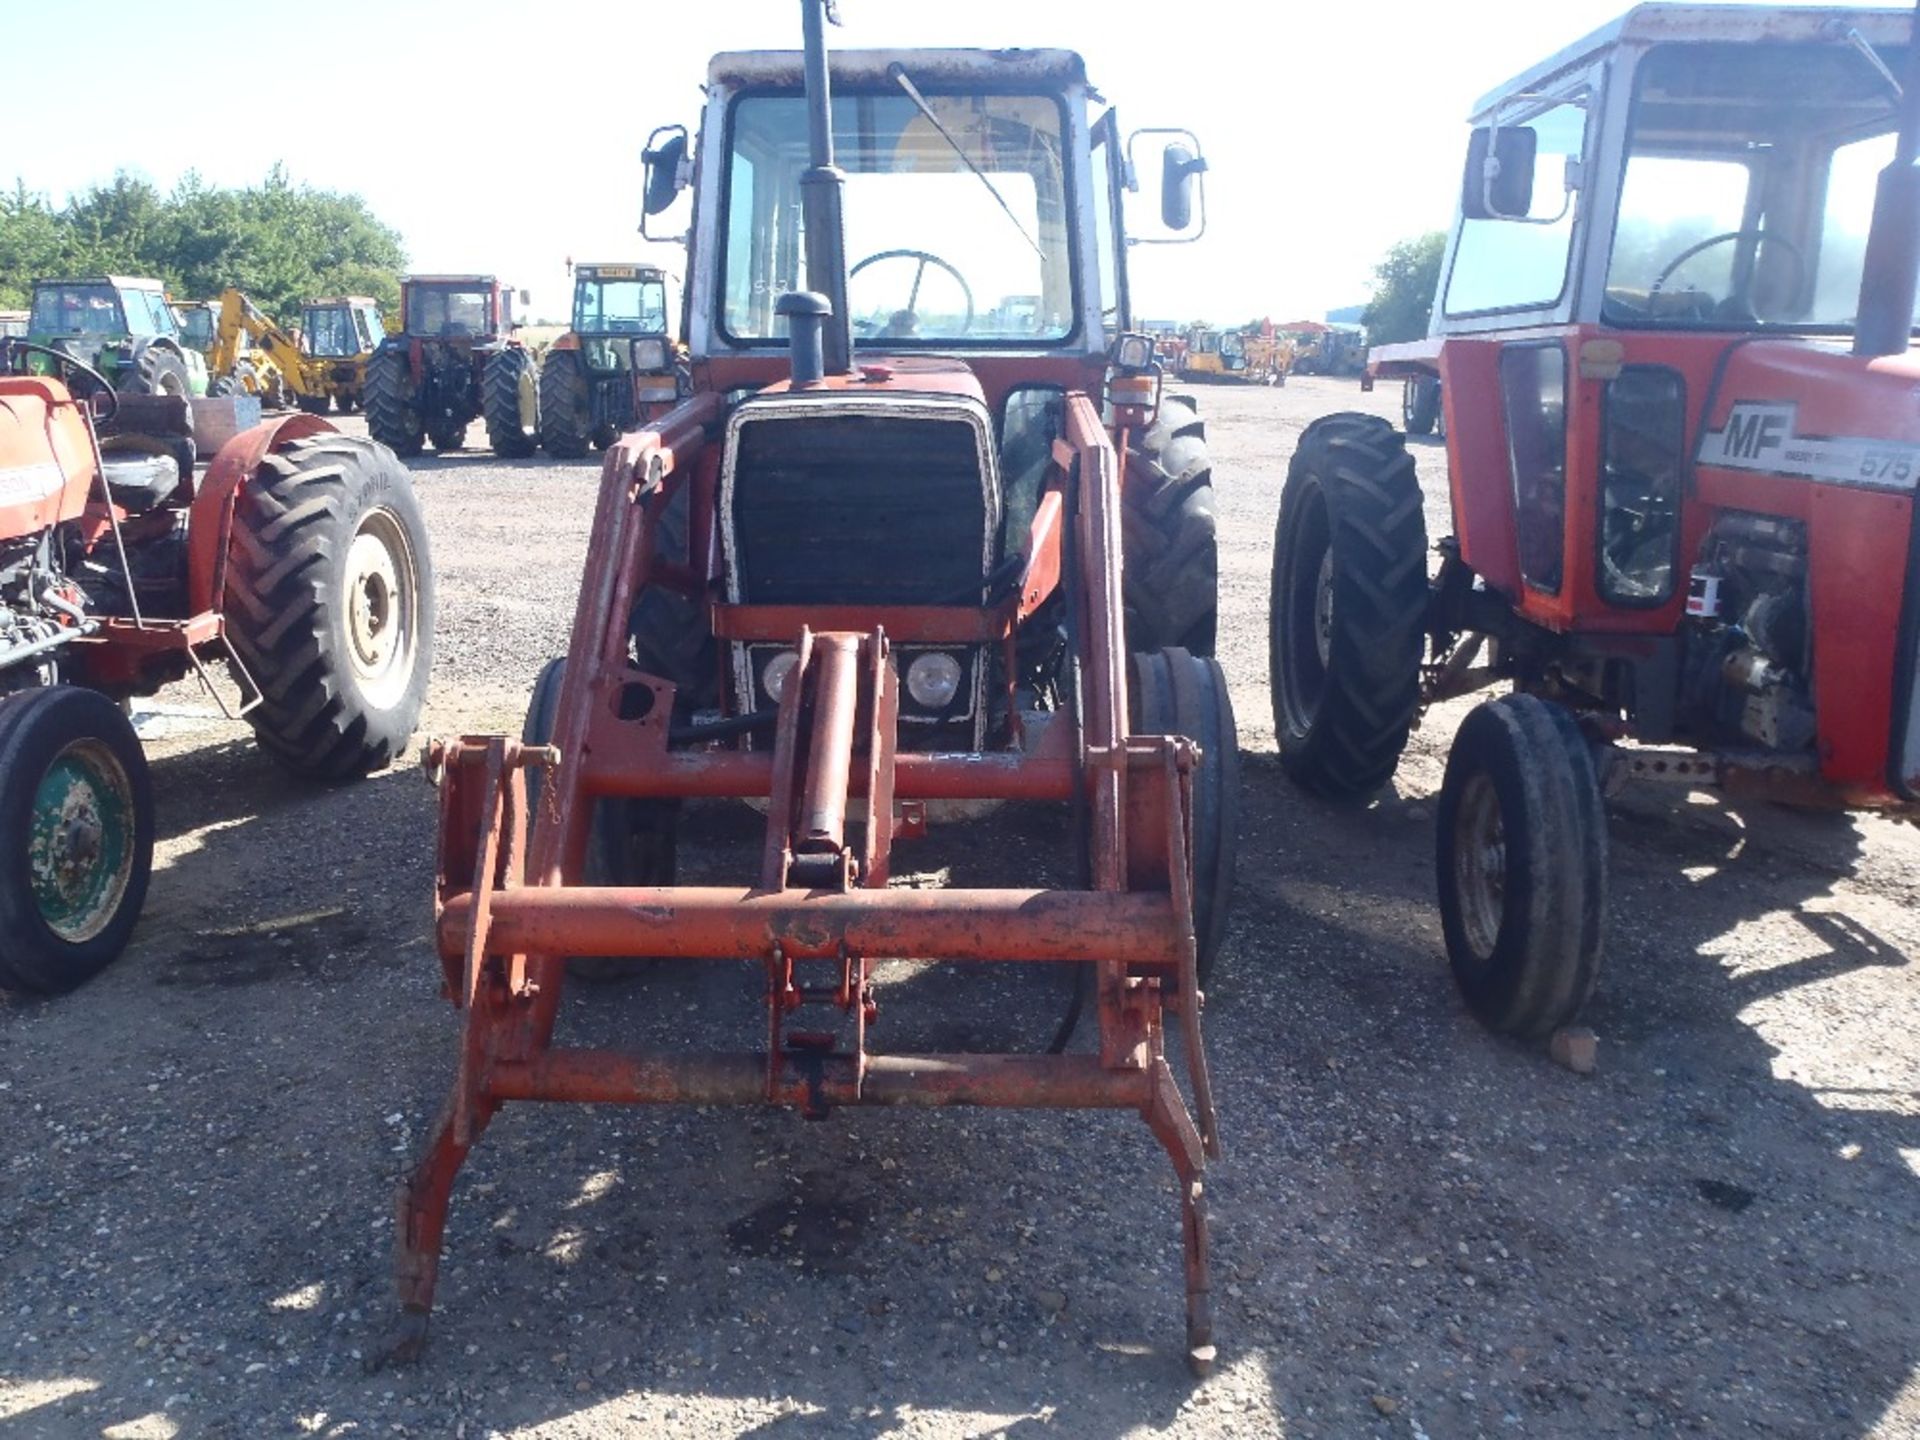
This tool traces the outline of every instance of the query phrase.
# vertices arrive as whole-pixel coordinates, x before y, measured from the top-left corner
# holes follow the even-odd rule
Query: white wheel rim
[[[1486,963],[1492,957],[1501,929],[1507,880],[1505,836],[1498,794],[1489,776],[1474,773],[1463,786],[1454,826],[1454,880],[1464,938],[1476,959]]]
[[[349,660],[358,687],[368,703],[383,710],[399,703],[409,688],[418,648],[418,599],[413,551],[404,526],[392,510],[380,506],[362,518],[348,550],[344,592]]]

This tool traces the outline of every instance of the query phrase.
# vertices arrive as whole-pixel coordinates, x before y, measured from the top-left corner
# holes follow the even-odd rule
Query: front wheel
[[[1429,375],[1408,376],[1404,383],[1402,401],[1403,427],[1407,435],[1422,437],[1434,434],[1441,421],[1441,384],[1438,377]]]
[[[163,345],[153,344],[139,350],[116,378],[116,390],[126,394],[188,398],[192,395],[191,373],[183,357]]]
[[[540,374],[539,424],[541,445],[552,457],[566,459],[585,457],[596,438],[592,422],[589,380],[582,359],[576,350],[550,349],[543,359]]]
[[[1396,767],[1419,706],[1427,590],[1424,515],[1414,465],[1401,438],[1385,420],[1370,416],[1340,413],[1309,425],[1293,455],[1276,525],[1270,595],[1270,695],[1282,768],[1304,788],[1332,799],[1363,796],[1387,782]]]
[[[1601,956],[1608,871],[1605,819],[1592,752],[1569,710],[1529,695],[1514,694],[1480,705],[1463,722],[1450,750],[1438,806],[1436,867],[1443,934],[1455,980],[1471,1012],[1492,1031],[1528,1037],[1541,1037],[1571,1022],[1594,988]]]
[[[327,433],[294,442],[267,457],[241,490],[235,509],[225,595],[231,637],[260,702],[248,714],[260,746],[289,769],[309,778],[340,781],[392,764],[414,732],[424,701],[431,659],[435,596],[425,528],[406,470],[386,447],[356,437]]]
[[[1129,650],[1140,651],[1180,648],[1204,657],[1214,653],[1217,625],[1218,553],[1212,472],[1203,421],[1189,398],[1164,397],[1154,425],[1129,441],[1122,494],[1124,628]]]
[[[96,692],[69,685],[23,690],[0,701],[0,987],[47,994],[70,991],[102,970],[124,950],[140,913],[149,881],[154,839],[153,795],[145,755],[128,719],[114,703]]]
[[[1183,735],[1199,745],[1201,761],[1192,781],[1192,829],[1191,881],[1198,979],[1204,990],[1227,935],[1236,859],[1239,784],[1237,731],[1227,686],[1219,662],[1177,649],[1133,655],[1129,702],[1133,732],[1141,734]]]

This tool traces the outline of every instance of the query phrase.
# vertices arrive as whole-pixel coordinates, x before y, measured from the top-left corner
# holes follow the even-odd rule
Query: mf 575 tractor
[[[154,837],[153,792],[141,747],[119,702],[195,674],[215,693],[208,666],[223,661],[261,748],[294,773],[331,782],[390,764],[415,730],[427,681],[434,610],[425,534],[406,471],[383,446],[338,434],[323,419],[294,415],[234,431],[236,415],[257,419],[258,401],[116,394],[108,376],[66,353],[15,339],[0,345],[0,987],[53,993],[75,986],[108,964],[127,945],[147,889]]]
[[[670,335],[677,312],[671,276],[659,268],[634,265],[593,263],[571,266],[575,284],[571,328],[555,340],[542,357],[539,396],[541,444],[551,455],[574,459],[606,446],[637,422],[665,412],[678,398],[676,357]]]
[[[204,396],[208,390],[208,372],[203,353],[183,340],[179,323],[159,280],[112,276],[100,276],[74,280],[36,280],[26,335],[37,347],[22,353],[25,363],[41,373],[52,374],[57,367],[48,350],[73,358],[107,379],[118,393],[142,395]]]
[[[455,1172],[501,1106],[522,1100],[785,1106],[813,1118],[858,1105],[1110,1108],[1141,1115],[1174,1160],[1185,1239],[1188,1357],[1201,1370],[1212,1361],[1203,1162],[1216,1146],[1200,1027],[1201,986],[1221,947],[1232,871],[1235,729],[1213,647],[1216,553],[1207,448],[1192,406],[1161,394],[1150,336],[1128,332],[1125,141],[1073,53],[1042,49],[843,52],[827,61],[822,0],[804,0],[806,53],[725,53],[711,61],[698,147],[679,129],[650,148],[645,210],[663,215],[690,177],[690,397],[608,451],[570,647],[541,678],[522,738],[471,736],[432,747],[442,804],[435,930],[447,997],[464,1010],[457,1076],[439,1125],[399,1201],[400,1357],[423,1342]],[[888,1023],[880,961],[1045,964],[1084,977],[1098,1044],[1070,1052],[897,1054],[874,1045]],[[764,978],[763,1049],[596,1050],[553,1043],[570,957],[673,957],[746,966]],[[1059,884],[1008,888],[960,865],[954,888],[889,885],[911,841],[967,801],[1053,802],[1067,819]],[[721,884],[676,884],[678,808],[690,797],[753,798],[766,810],[758,863]],[[1188,230],[1201,161],[1189,136],[1156,157],[1162,228]],[[1170,1024],[1193,1082],[1191,1112],[1167,1059]]]
[[[463,447],[468,426],[477,417],[484,417],[490,446],[500,456],[523,457],[533,453],[538,443],[538,375],[531,353],[514,337],[513,292],[491,276],[404,276],[401,299],[403,322],[400,334],[385,337],[367,362],[363,400],[370,434],[402,456],[418,455],[427,439],[441,453]]]
[[[1272,698],[1282,760],[1297,781],[1325,795],[1365,794],[1389,779],[1422,707],[1486,684],[1512,690],[1470,712],[1454,739],[1437,810],[1440,915],[1453,972],[1471,1010],[1493,1029],[1534,1036],[1568,1022],[1593,988],[1602,946],[1608,868],[1602,794],[1632,781],[1705,786],[1792,803],[1920,815],[1920,358],[1912,348],[1920,238],[1920,77],[1912,15],[1888,10],[1644,5],[1480,101],[1429,340],[1376,351],[1374,373],[1441,381],[1454,527],[1430,579],[1420,493],[1402,436],[1379,418],[1335,414],[1308,428],[1293,460],[1276,529],[1271,614]]]

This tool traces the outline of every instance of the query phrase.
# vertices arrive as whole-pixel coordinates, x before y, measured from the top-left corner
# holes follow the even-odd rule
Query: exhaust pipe
[[[1910,346],[1920,274],[1920,9],[1918,5],[1909,35],[1897,141],[1893,160],[1879,177],[1874,212],[1864,260],[1853,354],[1865,358],[1904,354]]]
[[[851,332],[846,300],[847,280],[843,222],[844,174],[834,164],[830,83],[824,28],[833,0],[802,0],[805,59],[805,89],[808,111],[811,166],[799,181],[804,216],[807,278],[810,289],[826,297],[829,308],[822,334],[824,368],[828,374],[847,374],[851,367]]]

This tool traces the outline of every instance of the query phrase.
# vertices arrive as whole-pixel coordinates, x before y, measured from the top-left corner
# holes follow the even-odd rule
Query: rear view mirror
[[[643,192],[643,213],[648,216],[660,214],[669,208],[683,187],[682,170],[687,156],[688,136],[684,127],[672,126],[655,130],[643,154],[644,179]]]
[[[1163,223],[1169,231],[1183,232],[1192,224],[1194,177],[1207,169],[1207,162],[1183,144],[1168,144],[1163,153],[1161,206]]]
[[[1471,133],[1462,187],[1462,214],[1469,219],[1526,220],[1531,213],[1538,140],[1537,131],[1527,126],[1476,127]]]

